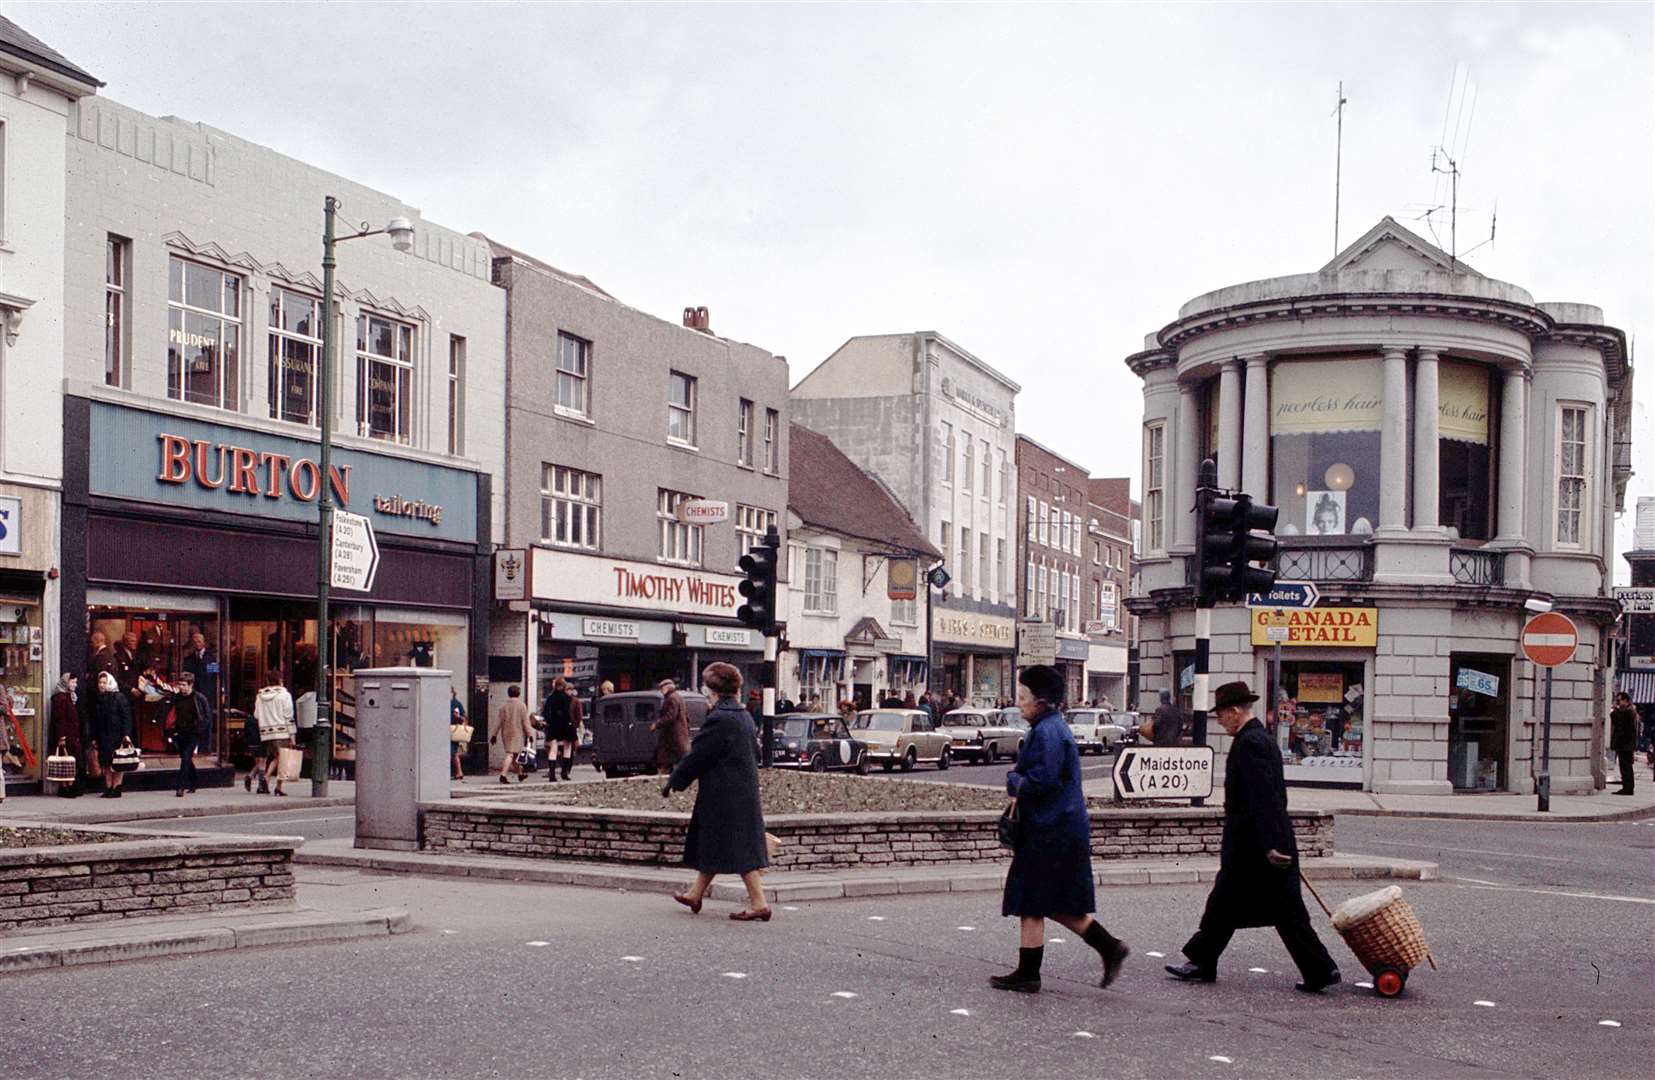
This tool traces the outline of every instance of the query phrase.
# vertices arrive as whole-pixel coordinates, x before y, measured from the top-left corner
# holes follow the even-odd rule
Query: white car
[[[1023,732],[1009,722],[1004,710],[978,708],[959,708],[946,713],[938,723],[938,729],[950,737],[954,755],[986,763],[993,763],[1001,757],[1015,758],[1022,747]]]
[[[1102,755],[1118,748],[1126,738],[1128,730],[1112,713],[1103,709],[1076,709],[1070,711],[1066,717],[1080,754],[1090,752]]]

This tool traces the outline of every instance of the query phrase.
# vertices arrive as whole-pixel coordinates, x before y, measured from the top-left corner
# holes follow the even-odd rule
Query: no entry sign
[[[1121,751],[1113,770],[1114,781],[1120,796],[1129,799],[1182,798],[1206,798],[1212,794],[1214,752],[1210,746],[1193,747],[1134,747]]]
[[[1579,641],[1577,628],[1569,618],[1556,612],[1547,612],[1535,616],[1528,620],[1521,633],[1521,644],[1524,655],[1533,663],[1546,667],[1555,667],[1569,662],[1573,657]]]

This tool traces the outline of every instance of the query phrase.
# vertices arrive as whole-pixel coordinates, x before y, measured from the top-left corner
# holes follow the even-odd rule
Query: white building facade
[[[1423,794],[1478,790],[1531,791],[1539,767],[1542,670],[1523,659],[1517,641],[1531,601],[1568,614],[1581,635],[1574,661],[1555,670],[1551,759],[1554,792],[1588,792],[1602,785],[1602,717],[1606,714],[1608,643],[1616,611],[1610,594],[1613,524],[1629,475],[1631,372],[1625,336],[1589,304],[1538,303],[1516,286],[1486,278],[1387,218],[1317,273],[1243,284],[1196,298],[1126,362],[1144,385],[1143,545],[1131,610],[1140,617],[1140,692],[1147,702],[1164,686],[1188,699],[1194,643],[1193,593],[1186,581],[1197,532],[1191,508],[1200,460],[1215,458],[1220,483],[1279,506],[1280,579],[1315,581],[1323,597],[1317,610],[1285,616],[1225,606],[1213,614],[1213,684],[1239,677],[1262,689],[1270,679],[1271,623],[1289,623],[1276,704],[1289,780]]]

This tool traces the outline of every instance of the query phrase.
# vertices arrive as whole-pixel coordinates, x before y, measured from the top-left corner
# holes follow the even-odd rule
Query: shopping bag
[[[135,772],[141,769],[143,765],[141,751],[131,743],[130,738],[126,738],[115,752],[110,765],[111,770],[121,773]]]
[[[778,837],[770,832],[766,831],[764,837],[767,852],[767,856],[771,859],[775,859],[780,853],[785,843]]]
[[[67,752],[66,740],[60,740],[55,752],[49,755],[46,760],[46,780],[59,783],[72,783],[76,780],[77,764],[76,758]]]
[[[299,779],[302,772],[303,758],[303,750],[291,747],[284,747],[278,751],[278,777],[284,781],[295,781]]]
[[[469,744],[473,736],[474,730],[473,726],[465,723],[450,724],[450,741],[457,744]]]

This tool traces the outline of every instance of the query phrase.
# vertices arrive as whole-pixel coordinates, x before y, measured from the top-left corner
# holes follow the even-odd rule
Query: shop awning
[[[1621,671],[1616,674],[1617,692],[1627,693],[1635,704],[1655,704],[1655,671]]]
[[[802,657],[807,659],[814,658],[843,658],[846,654],[844,650],[834,649],[803,648],[794,650]]]

